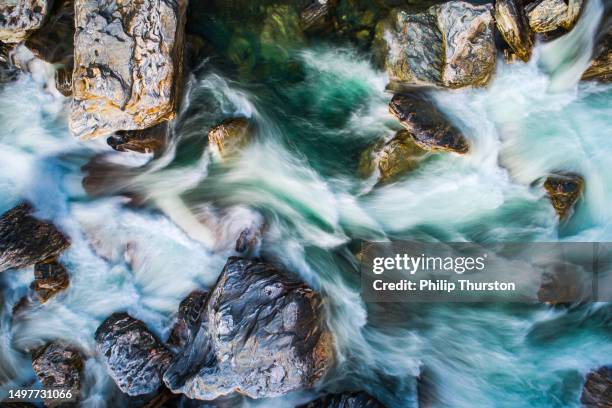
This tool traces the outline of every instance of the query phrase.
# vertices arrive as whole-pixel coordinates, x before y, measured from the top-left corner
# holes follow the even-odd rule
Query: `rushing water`
[[[116,406],[122,399],[96,355],[92,332],[113,311],[124,310],[144,321],[159,337],[166,338],[179,302],[194,288],[211,286],[233,249],[235,238],[246,225],[265,228],[259,253],[297,273],[326,295],[330,325],[336,337],[339,364],[324,385],[328,390],[365,389],[392,408],[416,405],[418,375],[420,399],[433,407],[578,407],[584,373],[610,362],[612,310],[607,303],[568,308],[510,304],[466,305],[369,305],[360,300],[356,243],[364,239],[418,239],[432,241],[612,241],[612,159],[612,87],[600,84],[577,82],[589,59],[594,33],[603,12],[601,2],[591,0],[575,30],[551,43],[538,46],[531,63],[506,65],[500,59],[493,83],[485,89],[435,92],[435,101],[470,139],[473,149],[465,158],[447,154],[434,155],[401,181],[380,188],[356,176],[359,153],[378,138],[391,136],[399,126],[387,112],[386,77],[355,49],[322,44],[288,50],[300,73],[281,80],[237,80],[207,60],[190,76],[170,147],[158,158],[110,151],[103,141],[79,142],[70,137],[66,124],[67,100],[44,88],[43,79],[26,75],[0,89],[0,212],[25,199],[33,203],[41,216],[52,220],[71,236],[72,244],[61,259],[71,273],[70,288],[43,305],[34,305],[13,320],[11,311],[32,280],[32,268],[1,274],[0,381],[3,388],[35,382],[27,350],[59,337],[79,344],[87,353],[84,406]],[[224,116],[249,115],[256,125],[256,139],[234,160],[220,164],[206,147],[206,131]],[[571,221],[559,225],[541,186],[542,177],[554,170],[574,171],[585,176],[587,190]],[[306,391],[275,400],[248,402],[244,405],[287,407],[312,395]]]

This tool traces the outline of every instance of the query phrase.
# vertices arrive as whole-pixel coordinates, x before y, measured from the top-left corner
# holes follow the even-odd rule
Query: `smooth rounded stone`
[[[533,46],[533,35],[523,9],[520,3],[516,4],[518,0],[497,0],[495,3],[495,20],[497,27],[503,38],[518,58],[525,62],[529,61]]]
[[[392,12],[387,23],[378,29],[377,37],[385,41],[377,41],[386,49],[381,53],[385,59],[385,65],[392,81],[408,84],[458,88],[466,86],[481,86],[486,84],[494,71],[496,55],[494,36],[494,23],[491,5],[474,5],[461,1],[452,1],[433,6],[423,13],[413,14],[403,10]]]
[[[251,137],[250,126],[248,119],[239,117],[240,118],[232,118],[225,120],[220,124],[214,127],[209,131],[208,136],[209,144],[211,149],[215,155],[222,159],[234,156],[239,153],[242,148],[247,145]]]
[[[569,3],[563,0],[540,0],[526,5],[525,9],[529,25],[532,31],[538,33],[545,33],[555,31],[560,29],[569,30],[573,27],[579,16],[582,6],[583,0],[569,0]]]
[[[612,366],[605,366],[588,374],[583,388],[580,400],[582,404],[585,408],[608,408],[612,407]]]
[[[390,140],[386,142],[382,140],[378,142],[363,152],[359,164],[359,174],[363,177],[369,177],[378,169],[378,181],[382,184],[396,179],[400,176],[417,168],[423,157],[427,152],[416,144],[411,134],[406,130],[401,130]]]
[[[147,154],[151,153],[157,155],[161,153],[167,145],[170,138],[171,128],[169,122],[164,122],[153,127],[141,130],[123,131],[118,132],[107,139],[107,144],[115,150],[123,152],[130,151]]]
[[[585,80],[595,80],[603,82],[612,82],[612,23],[610,27],[602,36],[598,41],[593,53],[593,58],[590,65],[583,74],[582,79]]]
[[[133,318],[126,313],[115,313],[105,320],[100,327],[96,330],[95,337],[99,350],[105,360],[109,374],[113,379],[121,391],[131,396],[149,395],[157,391],[162,382],[162,375],[171,361],[171,354],[149,330],[143,322]]]
[[[256,259],[230,257],[208,299],[200,327],[193,341],[173,362],[164,375],[164,382],[174,393],[182,393],[193,399],[210,400],[236,393],[252,398],[276,397],[292,391],[312,387],[328,370],[333,362],[333,338],[326,325],[321,297],[314,290],[271,265]]]
[[[13,1],[4,1],[0,2],[0,41],[7,43],[18,43],[24,40],[32,32],[40,28],[44,22],[47,15],[52,4],[52,0],[15,0]]]
[[[582,194],[584,187],[584,180],[580,175],[569,173],[558,173],[549,176],[544,183],[544,187],[548,194],[552,204],[560,219],[566,219],[572,212],[575,204]]]
[[[0,216],[0,272],[13,268],[22,268],[57,256],[70,245],[69,239],[53,225],[35,218],[32,214],[33,209],[28,203],[23,203]]]
[[[178,312],[175,323],[170,334],[167,342],[170,346],[180,350],[191,343],[201,323],[202,314],[204,310],[205,303],[208,297],[208,292],[204,291],[193,291],[180,303]]]
[[[70,129],[75,136],[86,138],[109,135],[119,130],[145,129],[173,118],[179,101],[181,77],[186,0],[145,0],[136,2],[125,0],[75,0],[75,38],[73,84],[73,97],[70,116]]]
[[[389,106],[390,111],[409,132],[417,145],[426,150],[441,151],[450,151],[462,154],[468,152],[469,146],[465,136],[454,126],[450,122],[425,96],[417,92],[408,92],[394,95]]]
[[[34,266],[34,274],[35,278],[30,287],[36,292],[41,303],[44,303],[59,292],[65,289],[69,286],[69,275],[64,266],[55,259],[44,262],[38,263]]]
[[[298,406],[297,408],[385,408],[385,406],[377,400],[365,392],[355,392],[353,393],[329,394],[303,405]]]
[[[331,22],[332,11],[334,0],[314,0],[304,9],[303,9],[300,15],[300,20],[302,28],[305,32],[320,31],[330,26]]]
[[[62,342],[51,342],[33,355],[32,366],[33,370],[41,383],[46,388],[70,390],[76,395],[80,390],[83,367],[83,357],[78,349]],[[59,406],[63,406],[60,401],[50,399],[45,401],[45,405],[49,407]]]

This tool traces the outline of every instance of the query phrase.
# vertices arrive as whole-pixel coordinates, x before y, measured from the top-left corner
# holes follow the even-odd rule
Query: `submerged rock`
[[[0,218],[0,272],[12,268],[21,268],[55,257],[70,245],[68,239],[52,224],[39,220],[32,215],[33,209],[29,204],[24,203],[3,214]]]
[[[450,122],[423,94],[415,92],[408,92],[394,95],[389,106],[390,111],[408,131],[418,146],[426,150],[434,150],[451,151],[462,154],[467,152],[469,148],[467,140],[459,130],[450,123]]]
[[[176,321],[168,339],[168,344],[180,350],[190,343],[191,343],[201,323],[202,314],[204,310],[205,303],[208,297],[208,292],[202,291],[193,291],[180,303]]]
[[[0,41],[0,85],[11,81],[15,80],[18,75],[19,70],[14,66],[9,57],[9,54],[12,48]]]
[[[427,152],[417,144],[408,130],[400,130],[392,139],[387,142],[381,141],[375,144],[363,153],[359,165],[359,172],[362,177],[369,177],[377,168],[379,173],[378,181],[382,183],[389,182],[406,173],[417,168],[423,157]]]
[[[250,138],[250,127],[248,119],[244,118],[232,118],[224,121],[210,130],[208,134],[209,143],[212,150],[217,156],[224,159],[237,154],[248,142]]]
[[[127,151],[132,151],[140,153],[151,153],[157,155],[162,152],[167,144],[170,137],[170,125],[167,121],[153,127],[141,130],[124,131],[120,131],[107,139],[107,143],[115,150],[124,152]]]
[[[78,349],[62,342],[52,342],[36,353],[32,361],[32,367],[39,380],[45,388],[53,388],[57,389],[70,390],[76,395],[80,389],[83,366],[83,358]],[[53,407],[62,405],[61,401],[49,399],[45,403],[46,406]]]
[[[109,373],[121,391],[131,396],[147,395],[153,393],[160,387],[163,373],[171,361],[171,354],[149,330],[144,323],[124,313],[115,313],[105,320],[96,331],[95,336],[98,347],[105,359]]]
[[[314,0],[301,12],[300,16],[301,26],[304,31],[317,31],[325,29],[331,24],[332,6],[333,0]]]
[[[415,15],[403,10],[392,12],[388,23],[379,34],[384,39],[383,46],[387,49],[383,53],[387,70],[392,81],[409,84],[442,86],[456,88],[472,85],[476,86],[485,85],[489,80],[494,70],[496,54],[494,39],[494,23],[490,5],[477,6],[461,1],[452,1],[431,7],[425,12]]]
[[[237,393],[253,398],[259,398],[279,396],[291,391],[312,387],[327,371],[333,362],[332,337],[325,323],[321,297],[304,283],[289,276],[266,263],[255,259],[232,257],[228,261],[211,293],[202,316],[200,327],[193,341],[174,361],[164,376],[164,382],[174,392],[180,392],[190,398],[212,400],[228,394]]]
[[[604,82],[612,82],[612,23],[609,29],[604,33],[602,37],[598,42],[594,49],[592,62],[588,68],[583,74],[582,79],[587,80],[596,80]]]
[[[521,4],[516,2],[519,0],[497,0],[495,3],[495,19],[497,27],[503,38],[519,59],[525,62],[529,61],[533,46],[533,36]]]
[[[7,43],[18,43],[24,40],[32,32],[40,28],[44,22],[47,15],[52,4],[52,0],[15,0],[13,1],[4,1],[0,2],[0,41]]]
[[[560,29],[569,30],[573,27],[579,16],[582,6],[583,0],[569,0],[569,2],[562,0],[540,0],[528,4],[525,8],[529,24],[532,30],[537,33],[545,33],[555,31]]]
[[[544,183],[544,187],[548,194],[552,204],[560,219],[565,219],[571,214],[574,205],[580,197],[584,188],[584,180],[580,175],[569,173],[563,174],[555,174],[548,177]]]
[[[612,366],[604,366],[595,371],[588,374],[583,388],[580,400],[585,408],[608,408],[612,407]]]
[[[60,291],[67,288],[69,285],[69,277],[68,273],[63,265],[55,259],[35,264],[34,273],[35,279],[32,283],[31,287],[36,292],[41,303],[45,302]]]
[[[109,135],[119,130],[145,129],[174,117],[179,98],[179,85],[181,81],[184,27],[186,0],[147,0],[135,2],[125,1],[75,0],[75,21],[76,27],[74,57],[73,89],[74,99],[71,106],[70,127],[74,135],[85,138]]]
[[[364,392],[357,392],[353,393],[330,394],[300,406],[296,408],[385,408],[385,406],[377,400]]]

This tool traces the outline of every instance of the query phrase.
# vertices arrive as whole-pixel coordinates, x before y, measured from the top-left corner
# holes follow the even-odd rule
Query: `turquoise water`
[[[337,341],[338,366],[322,386],[329,390],[365,389],[391,408],[414,406],[418,395],[432,407],[578,407],[583,378],[590,369],[612,362],[612,309],[606,303],[565,308],[504,304],[477,305],[367,304],[360,299],[357,252],[360,239],[418,239],[432,241],[612,241],[612,185],[607,176],[612,173],[612,86],[578,82],[575,72],[584,69],[583,54],[573,51],[575,44],[588,44],[601,13],[600,4],[592,1],[576,30],[552,44],[539,46],[531,63],[498,64],[493,83],[488,88],[434,92],[436,103],[469,138],[473,149],[466,157],[438,153],[396,183],[382,187],[356,176],[360,153],[380,137],[391,137],[399,126],[386,110],[391,95],[385,92],[386,78],[362,49],[325,42],[277,41],[283,52],[261,48],[251,66],[233,72],[215,58],[204,61],[189,78],[171,147],[159,158],[110,151],[103,141],[79,142],[70,137],[66,123],[68,100],[45,92],[41,83],[25,75],[0,89],[0,212],[8,209],[24,198],[34,203],[41,216],[52,219],[70,235],[73,245],[61,257],[71,273],[70,288],[44,305],[35,306],[11,323],[11,308],[26,291],[32,277],[31,268],[0,275],[3,304],[0,329],[0,381],[4,388],[33,380],[29,357],[23,351],[51,339],[64,338],[79,344],[88,354],[84,406],[116,406],[122,399],[94,351],[93,332],[105,317],[117,310],[127,310],[165,339],[180,300],[195,288],[212,285],[231,251],[236,237],[244,227],[266,225],[260,254],[294,271],[326,295],[330,326]],[[256,125],[255,139],[233,162],[217,163],[206,145],[206,131],[225,116],[248,115]],[[574,171],[586,177],[586,192],[571,220],[559,225],[541,186],[543,176],[555,170]],[[274,400],[244,402],[244,406],[289,407],[314,395],[305,391]],[[143,206],[131,206],[126,195],[138,197]],[[97,195],[92,197],[81,187],[85,176],[87,187]]]

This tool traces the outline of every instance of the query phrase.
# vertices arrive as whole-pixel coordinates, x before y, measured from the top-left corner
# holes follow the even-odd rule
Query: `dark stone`
[[[505,41],[519,58],[525,62],[529,61],[533,45],[533,35],[523,9],[519,0],[496,0],[495,5],[495,20],[498,29]]]
[[[595,80],[603,82],[612,82],[612,22],[610,22],[608,30],[604,32],[604,33],[598,41],[593,53],[593,58],[589,67],[583,74],[582,79],[587,80]]]
[[[279,396],[295,390],[312,387],[327,372],[333,361],[333,340],[325,322],[321,298],[314,290],[271,265],[256,259],[230,257],[220,277],[212,290],[201,319],[201,325],[194,339],[174,361],[164,375],[164,382],[175,393],[183,393],[189,398],[211,400],[237,392],[252,399]]]
[[[242,230],[236,242],[235,247],[236,252],[243,254],[257,250],[260,244],[262,231],[258,226],[252,226],[246,228]]]
[[[612,366],[604,366],[595,371],[588,374],[583,388],[580,400],[585,408],[612,408]]]
[[[201,319],[208,293],[204,291],[193,291],[180,303],[176,321],[168,339],[168,344],[180,350],[192,341],[201,323]]]
[[[334,0],[313,0],[301,13],[300,17],[302,29],[307,32],[323,31],[331,26],[331,21],[333,5]]]
[[[415,141],[420,147],[426,150],[434,150],[451,151],[462,154],[468,152],[468,142],[461,132],[455,127],[450,122],[425,96],[420,93],[414,92],[395,94],[390,103],[390,112],[399,119],[402,125],[408,130]]]
[[[330,394],[298,407],[296,408],[385,408],[385,406],[374,398],[364,392],[356,392],[354,393]]]
[[[79,350],[72,346],[59,342],[52,342],[36,353],[32,361],[32,367],[39,380],[45,388],[56,388],[66,390],[71,390],[75,396],[80,389],[83,366],[83,359]],[[45,405],[49,407],[53,407],[62,405],[61,401],[49,399],[45,401]]]
[[[24,203],[3,214],[0,218],[0,272],[12,268],[21,268],[55,257],[70,245],[68,239],[54,225],[40,220],[32,216],[33,209],[29,204]]]
[[[552,204],[560,219],[566,219],[571,213],[575,204],[582,194],[584,187],[584,180],[580,175],[569,173],[560,173],[549,176],[544,183],[544,187],[547,191]]]
[[[62,0],[55,1],[49,17],[41,28],[35,32],[26,40],[25,45],[29,49],[39,58],[51,64],[59,64],[72,73],[73,65],[74,33],[75,33],[74,22],[74,0]]]
[[[107,139],[107,143],[115,150],[123,152],[128,151],[132,151],[140,153],[151,153],[158,155],[163,151],[170,137],[170,124],[165,122],[150,128],[142,130],[120,131]]]
[[[67,97],[72,96],[72,70],[68,70],[66,67],[61,67],[56,70],[55,77],[55,81],[56,89],[63,95]]]
[[[99,349],[105,359],[109,373],[121,391],[131,396],[149,395],[157,391],[161,384],[161,378],[171,359],[171,354],[149,330],[143,322],[133,318],[126,313],[114,313],[102,323],[96,331],[95,336]]]
[[[41,303],[45,302],[60,291],[67,288],[69,285],[69,275],[64,266],[55,259],[35,264],[34,273],[35,279],[32,283],[31,288],[35,290]]]
[[[0,43],[0,84],[10,82],[16,79],[18,75],[19,71],[12,63],[10,60],[9,55],[11,48],[7,45],[1,42]]]

